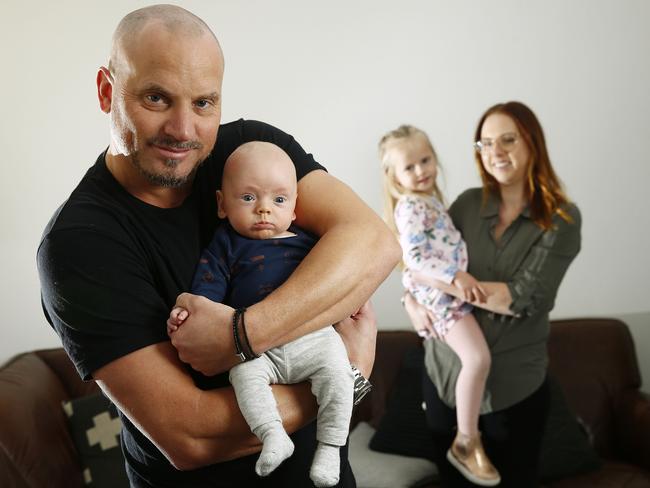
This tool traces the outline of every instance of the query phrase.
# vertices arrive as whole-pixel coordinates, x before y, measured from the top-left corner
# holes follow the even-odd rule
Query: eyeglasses
[[[519,139],[518,133],[505,133],[494,139],[486,138],[475,142],[473,145],[475,150],[480,153],[487,153],[494,148],[495,144],[498,144],[501,149],[506,152],[511,152],[515,147]]]

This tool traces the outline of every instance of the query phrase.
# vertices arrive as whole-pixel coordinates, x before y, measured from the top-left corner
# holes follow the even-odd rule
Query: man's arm
[[[399,260],[401,253],[397,240],[378,215],[363,202],[351,189],[325,171],[315,171],[300,179],[298,191],[297,224],[319,236],[319,241],[286,282],[264,300],[249,309],[246,322],[254,324],[252,342],[263,350],[271,348],[348,317],[357,311],[365,303],[393,269]]]
[[[367,300],[398,262],[401,251],[394,236],[375,212],[371,209],[348,187],[326,172],[319,170],[308,174],[299,180],[298,191],[297,224],[319,236],[319,241],[286,282],[263,300],[250,307],[245,314],[246,330],[254,351],[260,353],[352,315]],[[234,348],[232,336],[232,308],[183,293],[176,304],[189,310],[190,314],[186,322],[172,337],[173,345],[177,348],[180,358],[205,374],[214,374],[226,370],[234,364]]]
[[[197,388],[169,342],[162,342],[141,349],[115,360],[95,371],[93,376],[101,388],[140,431],[149,438],[177,469],[186,470],[241,457],[259,451],[262,445],[251,432],[240,412],[233,389],[229,387],[205,391]],[[350,360],[366,377],[370,376],[374,359],[376,331],[376,321],[371,305],[367,302],[354,316],[339,323],[337,328],[346,346]],[[316,418],[317,405],[308,382],[294,385],[272,385],[273,391],[285,430],[291,433]]]
[[[162,342],[138,350],[114,361],[96,371],[94,377],[101,388],[138,429],[151,440],[177,469],[186,470],[236,458],[259,451],[262,445],[250,431],[238,408],[233,389],[229,387],[206,391],[197,388],[169,342]],[[317,405],[307,382],[299,385],[273,385],[273,390],[285,428],[290,434],[313,419],[316,415]]]

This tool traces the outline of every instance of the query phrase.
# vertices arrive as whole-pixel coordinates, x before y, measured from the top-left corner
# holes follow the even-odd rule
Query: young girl
[[[465,244],[444,207],[441,193],[436,184],[438,162],[432,144],[424,132],[412,126],[403,125],[383,136],[379,144],[379,153],[384,175],[385,199],[385,219],[398,235],[403,251],[403,285],[428,312],[427,326],[417,332],[427,339],[433,337],[447,343],[460,359],[462,366],[455,386],[457,426],[457,435],[447,454],[448,460],[471,482],[485,486],[494,486],[500,482],[500,476],[484,452],[478,429],[478,416],[490,365],[490,354],[481,330],[471,312],[471,305],[433,287],[437,281],[456,286],[467,301],[485,301],[486,295],[479,282],[467,272],[467,252]]]

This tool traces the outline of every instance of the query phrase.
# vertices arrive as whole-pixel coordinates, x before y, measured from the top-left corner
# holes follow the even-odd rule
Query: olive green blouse
[[[474,314],[484,334],[492,356],[492,364],[480,413],[487,413],[504,409],[522,400],[534,392],[544,382],[547,366],[547,341],[549,333],[549,313],[553,307],[558,288],[570,264],[580,250],[581,238],[581,217],[577,206],[569,205],[564,209],[573,221],[568,223],[557,214],[553,217],[554,228],[544,231],[531,220],[529,208],[525,208],[506,230],[497,242],[494,237],[494,230],[498,222],[498,197],[492,197],[482,206],[482,188],[475,188],[466,191],[458,197],[449,210],[452,220],[465,239],[469,256],[468,272],[480,281],[506,282],[512,297],[511,309],[515,316],[500,315],[474,307]],[[454,389],[460,366],[459,357],[443,342],[431,339],[425,342],[427,371],[437,388],[442,400],[451,407],[455,405]]]

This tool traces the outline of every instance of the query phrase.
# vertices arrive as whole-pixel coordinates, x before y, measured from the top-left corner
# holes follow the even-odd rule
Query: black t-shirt
[[[83,379],[90,380],[95,370],[135,350],[167,340],[165,322],[179,294],[190,289],[193,275],[201,251],[209,242],[218,223],[215,192],[220,185],[225,160],[240,144],[255,140],[271,142],[285,150],[295,164],[298,179],[311,171],[323,168],[288,134],[261,122],[240,120],[220,126],[216,146],[197,172],[191,193],[180,207],[165,209],[147,204],[129,194],[108,170],[102,153],[67,200],[55,213],[45,230],[38,251],[38,260],[43,308],[48,321],[59,335],[65,348]],[[254,474],[255,455],[189,472],[177,472],[154,445],[121,414],[124,427],[122,433],[123,448],[135,486],[205,487],[237,486],[311,486],[293,482],[306,479],[311,456],[305,459],[295,455],[264,482]],[[208,378],[188,367],[196,384],[205,389],[228,385],[227,373]],[[293,435],[297,450],[308,448],[313,455],[314,430],[312,425]],[[350,471],[343,448],[343,471]]]

